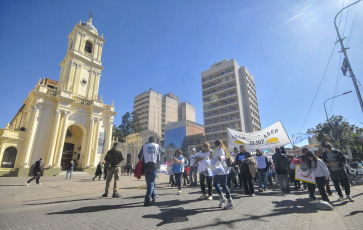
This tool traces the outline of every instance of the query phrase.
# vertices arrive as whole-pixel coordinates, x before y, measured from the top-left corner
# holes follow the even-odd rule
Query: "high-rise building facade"
[[[165,124],[178,121],[178,109],[179,97],[171,93],[170,93],[163,95],[162,106],[162,119],[161,130],[162,128],[161,138],[164,139],[165,129]]]
[[[205,141],[210,143],[216,140],[222,140],[227,143],[227,127],[242,132],[252,132],[260,130],[261,128],[256,92],[253,75],[249,73],[245,66],[241,67],[238,64],[234,59],[229,60],[224,60],[214,64],[207,70],[201,73],[203,99],[203,106],[205,133]]]
[[[188,120],[191,121],[195,122],[195,107],[189,103],[187,102],[180,102],[178,108],[178,121]]]
[[[151,130],[155,132],[163,139],[165,130],[165,124],[178,121],[178,108],[179,98],[175,95],[170,93],[163,95],[151,89],[134,97],[134,110],[135,114],[139,117],[140,124],[143,128],[147,130]]]
[[[139,119],[140,124],[143,128],[147,130],[151,130],[155,132],[160,136],[162,129],[161,130],[162,120],[162,104],[163,106],[162,94],[159,93],[150,89],[134,97],[134,111],[137,115]]]

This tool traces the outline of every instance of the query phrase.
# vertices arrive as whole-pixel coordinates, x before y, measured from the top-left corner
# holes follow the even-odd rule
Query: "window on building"
[[[86,41],[85,50],[86,52],[91,54],[92,53],[93,45],[90,41]]]
[[[17,150],[15,147],[9,147],[5,149],[3,158],[1,166],[3,168],[14,168],[15,160],[16,160]]]

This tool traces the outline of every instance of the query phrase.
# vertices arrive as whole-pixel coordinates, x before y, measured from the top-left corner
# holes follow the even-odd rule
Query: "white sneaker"
[[[182,194],[181,193],[181,190],[178,190],[178,195]]]
[[[35,184],[38,185],[43,185],[41,183],[37,183],[39,184]]]
[[[354,199],[349,195],[346,196],[346,197],[349,201],[354,202]]]
[[[339,201],[344,201],[344,197],[342,196],[340,196],[338,200]]]
[[[212,200],[214,198],[212,196],[208,196],[207,199],[208,200]]]
[[[227,205],[223,208],[226,210],[230,209],[234,207],[234,204],[231,197],[230,199],[228,199]]]
[[[26,186],[29,186],[29,184],[30,183],[26,182]]]
[[[199,199],[202,200],[206,199],[207,198],[206,194],[202,194]]]
[[[227,200],[223,194],[220,194],[219,197],[220,198],[219,201],[220,201],[219,206],[221,208],[226,205],[227,201]]]

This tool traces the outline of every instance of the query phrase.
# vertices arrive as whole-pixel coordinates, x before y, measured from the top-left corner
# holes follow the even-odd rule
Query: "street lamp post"
[[[353,91],[350,91],[346,92],[342,94],[329,98],[326,100],[325,99],[324,106],[326,117],[327,123],[328,121],[328,116],[326,108],[326,102],[331,99],[341,96],[343,96],[343,95],[351,93]]]

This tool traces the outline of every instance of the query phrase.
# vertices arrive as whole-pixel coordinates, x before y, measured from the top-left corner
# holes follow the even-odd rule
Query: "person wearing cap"
[[[196,156],[196,150],[197,149],[193,148],[189,157],[189,164],[190,168],[189,172],[190,180],[190,186],[197,186],[197,171],[198,167],[195,160]]]
[[[40,180],[39,182],[41,174],[41,173],[43,169],[43,160],[41,157],[40,160],[35,163],[32,167],[33,171],[33,177],[26,182],[26,185],[29,186],[30,182],[34,180],[35,178],[36,180],[36,185],[41,185]]]

